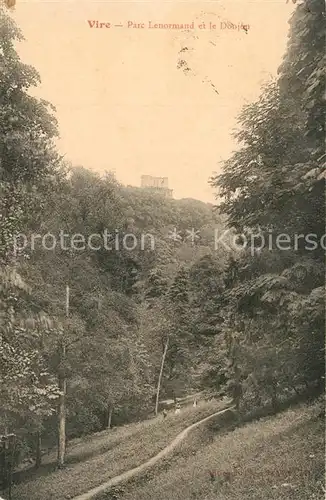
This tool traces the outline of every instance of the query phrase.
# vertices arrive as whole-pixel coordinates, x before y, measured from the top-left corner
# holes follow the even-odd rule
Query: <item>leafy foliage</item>
[[[324,263],[323,248],[325,192],[323,149],[325,112],[324,76],[321,70],[324,59],[324,10],[319,0],[308,0],[297,6],[292,18],[288,49],[279,72],[279,79],[265,87],[258,101],[245,107],[239,118],[240,128],[236,135],[241,147],[226,163],[223,174],[212,179],[212,184],[218,188],[224,198],[220,209],[228,215],[229,225],[242,232],[246,238],[256,234],[259,242],[230,262],[225,277],[224,332],[229,331],[230,345],[236,346],[225,351],[233,369],[226,375],[232,385],[244,389],[245,399],[250,405],[253,401],[260,405],[269,400],[276,410],[279,398],[292,392],[299,393],[303,388],[320,391],[324,381]],[[291,243],[286,250],[276,243],[281,232]],[[272,248],[256,248],[262,240],[272,243]],[[309,234],[314,243],[309,242]]]

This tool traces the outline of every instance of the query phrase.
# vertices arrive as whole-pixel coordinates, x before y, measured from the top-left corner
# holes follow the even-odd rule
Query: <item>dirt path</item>
[[[119,475],[114,477],[108,481],[95,488],[94,488],[83,494],[73,498],[72,500],[89,500],[93,499],[98,495],[105,492],[110,488],[128,480],[140,473],[141,473],[150,468],[163,458],[169,454],[183,441],[190,431],[215,417],[235,408],[234,405],[225,409],[215,413],[189,426],[185,429],[166,447],[160,452],[149,460],[139,466]]]

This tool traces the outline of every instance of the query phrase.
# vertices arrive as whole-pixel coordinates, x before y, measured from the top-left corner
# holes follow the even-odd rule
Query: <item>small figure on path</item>
[[[193,404],[194,409],[196,406],[197,408],[197,400],[195,397]]]
[[[167,412],[165,408],[163,411],[163,418],[165,419],[167,416]]]
[[[181,412],[181,408],[179,403],[176,403],[176,405],[175,414],[179,414]]]

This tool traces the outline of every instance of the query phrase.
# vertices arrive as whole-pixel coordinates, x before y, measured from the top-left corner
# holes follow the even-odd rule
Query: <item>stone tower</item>
[[[145,189],[158,192],[163,194],[168,197],[172,197],[173,190],[169,189],[168,182],[168,178],[166,177],[155,177],[148,175],[142,175],[141,178],[141,187]]]

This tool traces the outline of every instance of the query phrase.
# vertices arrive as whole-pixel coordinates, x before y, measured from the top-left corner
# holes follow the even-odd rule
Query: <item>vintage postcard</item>
[[[325,499],[324,429],[325,401],[325,2],[317,0],[0,0],[0,500],[281,500]]]

